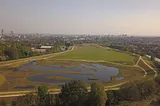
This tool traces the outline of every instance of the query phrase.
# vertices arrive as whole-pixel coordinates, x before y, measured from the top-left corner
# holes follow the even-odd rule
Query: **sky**
[[[4,32],[10,32],[11,30],[17,33],[41,33],[64,34],[99,34],[103,35],[110,34],[117,34],[140,35],[149,35],[151,36],[156,35],[160,35],[160,0],[0,0],[0,29],[4,29]]]

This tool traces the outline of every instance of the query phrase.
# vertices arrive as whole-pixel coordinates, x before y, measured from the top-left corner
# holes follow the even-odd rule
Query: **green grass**
[[[86,45],[88,46],[76,47],[73,51],[57,56],[52,59],[74,59],[83,60],[98,61],[102,60],[105,61],[120,63],[133,64],[134,64],[133,60],[134,58],[135,57],[128,54],[117,51],[110,49],[106,49],[99,47],[94,46],[90,46]]]

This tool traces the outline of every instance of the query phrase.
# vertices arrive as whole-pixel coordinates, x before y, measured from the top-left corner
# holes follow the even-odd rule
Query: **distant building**
[[[42,52],[46,52],[46,49],[32,49],[32,51]]]
[[[40,49],[51,49],[53,47],[51,46],[41,46]]]
[[[2,37],[4,34],[4,30],[2,28],[1,33]]]
[[[156,57],[155,56],[154,61],[160,62],[160,59]],[[145,55],[150,59],[151,59],[151,56],[149,55]]]
[[[37,48],[31,48],[32,51],[42,52],[46,52],[48,50],[46,49],[51,49],[53,47],[51,46],[40,46],[42,47],[35,49]]]

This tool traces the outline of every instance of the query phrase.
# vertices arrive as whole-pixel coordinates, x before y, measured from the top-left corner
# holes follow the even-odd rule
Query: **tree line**
[[[33,56],[38,55],[40,55],[40,52],[33,51],[35,52],[32,51],[30,46],[25,45],[21,44],[0,44],[0,49],[1,47],[0,52],[0,61],[12,60],[22,58]]]
[[[12,106],[160,106],[160,95],[159,97],[160,91],[160,76],[158,76],[158,77],[152,80],[141,81],[137,81],[128,83],[121,86],[119,90],[111,90],[105,91],[104,88],[103,84],[96,82],[91,84],[91,88],[89,92],[84,82],[78,81],[71,81],[62,85],[60,94],[54,94],[56,95],[49,94],[48,89],[47,87],[43,86],[39,86],[37,89],[37,94],[33,94],[31,93],[24,96],[17,97],[17,99],[16,100],[12,102]],[[1,106],[6,106],[4,100],[2,104],[1,102]]]
[[[38,48],[38,46],[36,45],[32,45],[32,46],[29,44],[20,43],[14,44],[4,43],[6,44],[0,44],[0,61],[14,60],[15,59],[24,58],[34,56],[36,56],[44,54],[57,52],[61,51],[60,46],[59,44],[56,44],[52,47],[54,48],[48,49],[47,50],[45,53],[36,51],[32,51],[31,48],[33,47]],[[69,47],[70,45],[67,43],[66,44],[69,49]]]

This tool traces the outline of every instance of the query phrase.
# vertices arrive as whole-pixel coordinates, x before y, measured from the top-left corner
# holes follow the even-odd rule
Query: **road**
[[[4,92],[0,92],[0,98],[14,97],[23,96],[29,93],[37,94],[35,93],[38,91],[34,90],[31,90],[33,91],[29,90],[27,91],[16,91]],[[112,86],[105,86],[104,89],[105,91],[110,90],[117,90],[120,88],[116,86],[119,86],[127,82],[123,82],[123,83],[116,84]],[[61,92],[60,89],[50,89],[47,91],[51,94],[59,94]],[[88,90],[89,93],[91,88],[90,87],[87,88]]]

